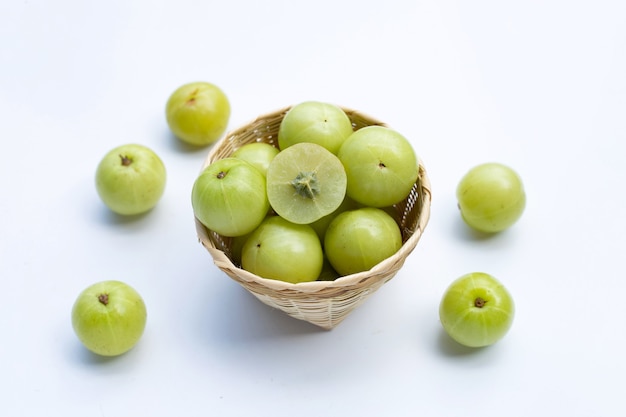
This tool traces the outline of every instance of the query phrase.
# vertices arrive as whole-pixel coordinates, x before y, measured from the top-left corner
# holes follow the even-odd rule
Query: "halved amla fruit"
[[[340,160],[332,153],[320,145],[313,143],[299,143],[288,147],[276,155],[270,164],[267,171],[267,194],[271,206],[277,214],[294,223],[301,224],[309,224],[331,213],[339,207],[345,197],[347,181],[346,173]]]

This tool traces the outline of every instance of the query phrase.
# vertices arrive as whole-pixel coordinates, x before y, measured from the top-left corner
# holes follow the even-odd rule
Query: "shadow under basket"
[[[333,281],[317,281],[294,284],[261,277],[247,271],[232,262],[230,246],[232,240],[208,229],[196,218],[195,222],[198,238],[213,258],[215,265],[264,303],[278,309],[295,318],[306,321],[328,330],[334,328],[350,313],[385,283],[395,276],[417,244],[429,220],[431,197],[430,183],[425,168],[419,159],[419,176],[407,198],[395,206],[396,220],[401,229],[403,244],[399,251],[367,271],[340,277]],[[266,142],[278,147],[277,135],[281,121],[290,107],[260,116],[254,121],[231,132],[215,144],[209,153],[202,168],[217,160],[228,157],[237,149],[245,144],[255,142]],[[385,124],[359,112],[343,108],[350,119],[355,130],[372,125],[386,126]]]

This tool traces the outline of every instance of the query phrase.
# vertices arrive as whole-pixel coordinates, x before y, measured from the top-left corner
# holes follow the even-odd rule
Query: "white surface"
[[[5,416],[206,416],[279,415],[490,416],[501,415],[624,416],[626,281],[624,274],[626,90],[626,3],[621,0],[567,1],[334,1],[119,1],[101,2],[13,0],[0,4],[0,106],[3,152],[0,168],[0,276],[4,285],[0,302],[0,398]],[[190,188],[208,149],[186,149],[169,134],[164,119],[165,100],[178,85],[193,80],[213,81],[227,91],[233,107],[230,129],[263,113],[310,98],[329,101],[373,114],[409,137],[428,168],[434,195],[431,221],[420,243],[401,272],[331,333],[267,308],[218,270],[196,239],[190,203]],[[69,314],[76,295],[90,283],[111,278],[124,280],[142,292],[149,310],[148,328],[138,347],[122,357],[103,361],[86,352],[72,333]],[[476,269],[491,273],[505,282],[517,301],[516,321],[507,337],[489,349],[467,350],[455,345],[442,333],[436,309],[445,287],[456,277]],[[140,142],[157,150],[168,168],[168,187],[158,207],[146,216],[126,221],[110,214],[98,199],[92,182],[96,165],[108,149],[126,142]],[[509,164],[523,176],[529,198],[525,216],[511,230],[489,239],[476,239],[459,221],[454,194],[457,181],[472,166],[490,159]]]

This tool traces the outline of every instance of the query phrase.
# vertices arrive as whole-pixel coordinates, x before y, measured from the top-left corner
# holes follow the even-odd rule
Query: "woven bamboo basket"
[[[230,246],[232,240],[208,229],[196,218],[195,223],[199,240],[213,258],[215,265],[265,304],[278,309],[292,317],[309,322],[329,331],[344,320],[350,313],[383,285],[395,276],[417,244],[429,220],[431,196],[430,182],[421,160],[419,160],[419,176],[408,197],[403,201],[395,206],[396,219],[402,232],[403,245],[397,253],[376,265],[370,270],[341,277],[333,281],[317,281],[294,284],[261,277],[244,270],[232,261]],[[255,120],[229,133],[214,145],[203,164],[202,169],[214,161],[228,157],[242,145],[253,142],[266,142],[278,147],[277,133],[281,122],[289,107],[260,116]],[[350,119],[355,130],[372,125],[387,126],[383,123],[355,110],[343,108]]]

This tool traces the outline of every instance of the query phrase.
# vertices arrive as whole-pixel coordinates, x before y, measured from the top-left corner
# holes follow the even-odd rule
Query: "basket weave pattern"
[[[407,198],[396,206],[396,219],[402,232],[403,245],[398,252],[367,271],[341,277],[333,281],[318,281],[294,284],[276,280],[263,278],[244,270],[232,262],[230,247],[231,239],[209,230],[195,218],[195,224],[199,240],[212,256],[216,266],[240,284],[265,304],[279,309],[292,317],[309,322],[325,329],[332,329],[386,282],[393,278],[403,265],[407,257],[415,248],[429,219],[431,198],[430,183],[424,167],[420,160],[418,178]],[[203,168],[216,160],[226,158],[244,144],[255,142],[266,142],[278,147],[277,136],[280,124],[289,107],[261,116],[252,122],[229,133],[213,147],[206,159]],[[385,124],[356,111],[343,108],[350,119],[355,130],[366,126],[375,125],[385,126]]]

